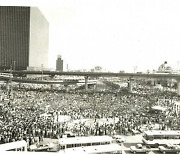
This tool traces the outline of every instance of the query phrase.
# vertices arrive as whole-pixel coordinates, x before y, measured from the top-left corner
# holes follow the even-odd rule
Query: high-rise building
[[[56,62],[56,71],[58,71],[62,72],[63,70],[63,61],[60,55],[58,55]]]
[[[49,31],[49,24],[38,8],[34,7],[28,7],[8,6],[0,6],[0,69],[10,69],[10,68],[18,70],[25,70],[29,67],[37,67],[41,68],[42,64],[46,69],[48,66],[48,53]]]

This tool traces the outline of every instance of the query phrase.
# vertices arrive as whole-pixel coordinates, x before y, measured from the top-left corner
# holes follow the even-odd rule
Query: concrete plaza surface
[[[138,135],[128,136],[124,136],[126,139],[125,143],[142,143],[142,134],[136,134]]]

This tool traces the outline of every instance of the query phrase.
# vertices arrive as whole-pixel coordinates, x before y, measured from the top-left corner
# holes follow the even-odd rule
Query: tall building
[[[58,55],[56,62],[56,71],[58,71],[62,72],[63,70],[63,61],[60,55]]]
[[[0,69],[10,69],[10,68],[18,70],[25,70],[32,67],[39,67],[39,68],[43,65],[45,68],[48,67],[48,53],[49,31],[49,24],[38,8],[32,7],[5,6],[0,6]]]

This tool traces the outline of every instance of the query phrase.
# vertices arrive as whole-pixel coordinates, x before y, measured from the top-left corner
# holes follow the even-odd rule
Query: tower
[[[56,62],[56,71],[58,71],[62,72],[63,70],[63,61],[60,55],[58,55]]]

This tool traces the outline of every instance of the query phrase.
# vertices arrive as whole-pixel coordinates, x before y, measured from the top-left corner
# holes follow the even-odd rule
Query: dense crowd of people
[[[152,129],[155,124],[158,124],[159,129],[178,129],[179,121],[172,109],[174,102],[178,100],[177,96],[174,92],[160,89],[156,89],[140,81],[138,81],[133,89],[133,93],[131,93],[126,90],[111,91],[109,90],[101,92],[94,91],[88,92],[77,90],[79,91],[73,90],[68,92],[52,90],[46,90],[46,85],[40,85],[22,84],[20,90],[16,84],[12,85],[12,90],[7,91],[4,84],[1,84],[0,124],[0,144],[21,140],[26,140],[29,146],[46,138],[59,138],[63,136],[66,131],[70,131],[79,136],[96,135],[107,135],[122,134],[127,135],[142,131],[144,125],[148,129]],[[166,113],[154,113],[150,112],[150,108],[155,105],[159,105],[167,108]],[[62,115],[66,115],[70,117],[70,120],[62,122],[57,119]]]

